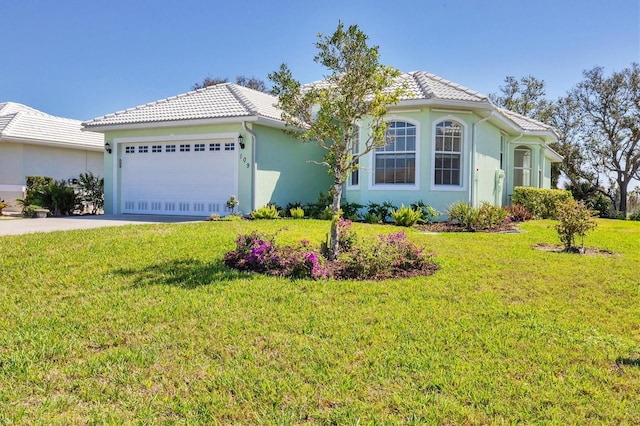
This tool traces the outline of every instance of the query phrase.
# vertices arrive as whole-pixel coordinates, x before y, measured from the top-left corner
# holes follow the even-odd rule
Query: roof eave
[[[101,144],[73,143],[58,141],[45,140],[29,138],[13,137],[8,137],[5,135],[4,137],[0,138],[0,142],[19,143],[52,147],[72,149],[80,149],[90,151],[100,151],[104,150],[102,142]]]
[[[258,116],[252,115],[250,116],[240,116],[216,118],[181,120],[158,121],[131,123],[93,125],[88,122],[82,123],[83,131],[89,131],[102,133],[117,130],[132,130],[156,128],[181,127],[235,123],[258,121]]]
[[[425,106],[432,107],[436,106],[447,107],[456,107],[470,109],[491,109],[492,105],[487,101],[464,101],[458,100],[436,99],[429,99],[421,98],[419,99],[408,99],[402,100],[395,105],[396,107],[409,106],[415,107],[418,106]]]

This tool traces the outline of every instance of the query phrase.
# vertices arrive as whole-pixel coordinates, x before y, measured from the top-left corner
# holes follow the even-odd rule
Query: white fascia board
[[[558,153],[548,146],[546,145],[544,146],[545,156],[550,159],[552,163],[559,163],[563,161],[563,157]]]
[[[95,151],[102,151],[104,148],[102,142],[98,145],[94,144],[78,143],[62,142],[46,140],[42,140],[27,138],[11,137],[1,139],[0,142],[19,143],[33,145],[37,145],[51,147],[63,148],[80,150]]]
[[[186,141],[217,140],[236,140],[240,133],[238,132],[228,132],[226,133],[189,134],[170,135],[152,136],[126,137],[117,137],[113,139],[114,144],[127,143],[161,142]]]
[[[436,99],[410,99],[406,100],[402,100],[393,106],[396,107],[423,106],[432,108],[435,107],[452,108],[457,107],[465,109],[482,109],[491,110],[493,105],[488,102],[463,101]]]
[[[94,126],[83,123],[83,130],[102,133],[114,130],[125,130],[148,129],[174,127],[182,127],[208,125],[223,124],[247,122],[254,122],[259,120],[259,116],[251,116],[229,117],[209,119],[185,120],[148,122],[121,124],[101,125]]]

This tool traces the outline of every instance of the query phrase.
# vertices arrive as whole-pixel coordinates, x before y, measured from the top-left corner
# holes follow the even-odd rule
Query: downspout
[[[476,160],[476,133],[477,125],[488,120],[494,115],[492,110],[488,116],[477,121],[472,124],[472,155],[471,162],[470,185],[470,204],[475,208],[477,203],[476,197],[477,189],[476,187],[477,183]]]
[[[251,206],[250,211],[254,211],[256,208],[256,183],[257,161],[256,155],[257,151],[256,146],[257,140],[257,136],[255,132],[247,127],[246,121],[242,121],[242,125],[244,130],[249,133],[252,137],[252,149],[251,170],[252,168],[251,177]]]

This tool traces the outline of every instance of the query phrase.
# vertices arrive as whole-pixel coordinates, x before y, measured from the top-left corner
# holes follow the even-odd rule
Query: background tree
[[[313,60],[328,69],[329,74],[322,83],[303,87],[292,75],[286,64],[282,64],[279,70],[268,75],[274,86],[272,92],[279,97],[279,106],[284,112],[282,117],[289,127],[289,133],[303,141],[314,141],[327,151],[323,163],[327,167],[334,180],[330,191],[332,198],[332,218],[328,256],[329,260],[335,260],[339,252],[339,241],[338,228],[342,188],[350,173],[358,169],[360,157],[388,143],[384,118],[388,106],[397,103],[405,88],[394,84],[394,79],[400,75],[399,71],[379,63],[378,46],[368,47],[367,37],[355,24],[345,29],[340,21],[337,28],[331,36],[324,37],[320,33],[315,44],[318,52]],[[361,133],[366,137],[363,146],[358,146],[360,126],[364,126]]]
[[[236,84],[253,89],[259,91],[267,93],[269,90],[266,85],[264,81],[258,78],[254,77],[248,77],[241,75],[236,77]],[[228,78],[224,77],[216,77],[206,76],[202,82],[194,84],[193,90],[199,89],[214,85],[221,84],[229,82]]]
[[[612,182],[608,190],[616,201],[616,208],[625,215],[627,211],[627,197],[628,187],[633,178],[640,178],[640,71],[636,62],[630,67],[606,77],[601,66],[584,72],[584,80],[578,84],[571,94],[578,104],[583,117],[583,133],[585,140],[585,154],[591,161],[595,173],[608,177]]]
[[[507,76],[504,81],[505,85],[499,87],[501,94],[497,94],[493,93],[488,96],[492,102],[498,106],[545,123],[549,123],[553,114],[554,103],[546,99],[545,83],[544,80],[539,80],[535,77],[531,75],[518,80],[512,76]]]

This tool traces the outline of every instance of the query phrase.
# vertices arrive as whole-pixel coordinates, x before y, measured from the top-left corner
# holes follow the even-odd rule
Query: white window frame
[[[383,120],[387,123],[394,122],[405,122],[415,126],[416,131],[415,150],[415,176],[414,183],[410,184],[375,184],[375,172],[376,174],[375,163],[376,152],[375,148],[369,152],[369,170],[368,189],[372,191],[404,191],[408,190],[412,191],[416,191],[420,189],[420,137],[421,133],[420,126],[420,122],[414,119],[402,116],[394,115],[388,117]],[[360,181],[362,180],[362,176],[360,176]]]
[[[431,191],[467,191],[468,162],[469,160],[468,145],[469,136],[468,133],[468,127],[466,123],[458,117],[450,115],[437,118],[432,124],[431,149],[430,187]],[[452,121],[458,124],[462,127],[462,140],[460,153],[461,157],[460,167],[461,167],[460,185],[451,185],[435,184],[435,178],[436,146],[436,125],[447,121]]]
[[[525,145],[520,145],[515,147],[513,151],[513,184],[514,188],[518,186],[529,187],[535,187],[534,184],[533,174],[534,170],[534,153],[533,149],[529,146]],[[516,151],[529,151],[530,156],[529,161],[529,167],[520,166],[516,166]],[[516,178],[518,173],[522,173],[526,170],[530,171],[529,172],[529,181],[528,185],[516,185]],[[520,177],[524,177],[523,173]]]

